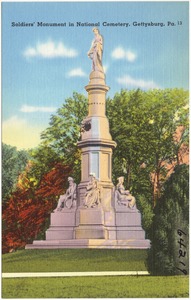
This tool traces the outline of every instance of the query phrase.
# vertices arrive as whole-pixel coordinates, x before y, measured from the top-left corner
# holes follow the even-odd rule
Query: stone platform
[[[44,241],[44,240],[35,241],[31,244],[26,245],[25,249],[54,249],[75,248],[89,248],[108,249],[146,249],[150,248],[150,241],[148,240],[138,240],[134,239],[124,240],[119,240],[97,239],[73,239],[71,240],[49,240]]]
[[[88,248],[111,249],[146,249],[150,248],[150,241],[145,238],[145,232],[141,226],[141,215],[138,209],[130,209],[122,206],[110,211],[104,211],[102,207],[93,208],[87,209],[89,208],[78,207],[78,209],[63,209],[61,212],[51,213],[51,223],[50,227],[46,232],[46,240],[37,240],[30,244],[26,245],[25,249],[51,249],[74,248]]]

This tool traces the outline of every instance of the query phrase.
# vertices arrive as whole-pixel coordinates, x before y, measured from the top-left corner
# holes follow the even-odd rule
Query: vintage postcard
[[[92,2],[35,2],[1,2],[2,27],[2,186],[2,298],[189,298],[189,73],[189,1]]]

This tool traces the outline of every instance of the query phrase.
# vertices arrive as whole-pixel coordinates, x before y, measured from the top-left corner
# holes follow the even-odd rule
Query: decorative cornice
[[[116,148],[117,144],[116,142],[111,140],[97,139],[88,139],[81,141],[77,142],[77,144],[79,148],[92,146],[101,146],[105,147]]]

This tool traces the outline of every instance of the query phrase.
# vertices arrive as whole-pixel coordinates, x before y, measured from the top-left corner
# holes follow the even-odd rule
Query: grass
[[[3,279],[3,292],[2,294],[3,298],[78,298],[168,298],[189,298],[188,289],[188,285],[189,281],[188,276],[159,277],[145,276],[134,277],[130,276],[113,276],[111,277],[89,277],[57,278],[35,278]]]
[[[145,264],[147,254],[147,250],[135,250],[113,249],[59,249],[57,250],[21,250],[14,253],[4,254],[2,257],[2,272],[8,273],[15,272],[72,272],[79,271],[77,272],[90,271],[142,271],[147,270]]]
[[[2,279],[2,297],[5,298],[97,298],[177,298],[189,297],[189,281],[188,276],[176,276],[170,277],[154,276],[105,276],[103,277],[74,277],[70,278],[66,277],[60,278],[28,278]],[[142,271],[146,270],[145,262],[147,255],[147,250],[99,249],[59,249],[55,250],[21,250],[14,253],[4,254],[2,257],[2,272],[56,272],[115,271]]]

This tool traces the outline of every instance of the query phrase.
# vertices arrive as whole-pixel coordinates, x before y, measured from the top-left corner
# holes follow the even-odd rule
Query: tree
[[[188,100],[188,92],[176,89],[166,89],[164,90],[154,90],[146,92],[140,90],[134,91],[127,91],[123,90],[115,95],[113,100],[108,98],[107,105],[107,111],[110,124],[110,128],[113,139],[117,142],[117,147],[114,152],[113,169],[119,172],[114,174],[114,182],[119,173],[126,175],[127,181],[127,186],[131,188],[135,194],[139,194],[142,189],[142,184],[147,192],[147,197],[150,197],[150,190],[151,186],[149,182],[152,181],[152,191],[153,205],[154,207],[160,195],[163,181],[165,181],[166,175],[169,169],[165,166],[177,162],[178,154],[182,145],[186,140],[188,125],[188,110],[187,106]],[[179,139],[178,143],[175,142],[174,136],[178,126],[184,126],[184,132]]]
[[[155,215],[153,219],[153,225],[150,233],[151,245],[147,262],[149,270],[152,275],[174,275],[187,274],[188,270],[188,255],[189,251],[188,247],[189,215],[189,166],[182,164],[184,165],[177,165],[174,171],[164,185],[164,191],[154,210]]]
[[[23,150],[17,151],[16,147],[9,146],[11,145],[2,144],[2,196],[3,204],[7,201],[12,192],[15,190],[16,183],[19,175],[24,169],[26,165],[29,158],[29,154],[25,151]]]
[[[3,253],[8,252],[13,249],[18,249],[24,247],[27,243],[31,243],[35,239],[44,237],[43,235],[49,224],[50,214],[56,206],[58,197],[65,192],[68,183],[67,182],[68,175],[71,171],[70,167],[59,163],[53,167],[51,171],[44,175],[37,189],[32,180],[31,179],[29,171],[32,166],[28,166],[26,171],[21,176],[16,189],[12,195],[4,208],[2,216],[3,218],[3,230],[2,234],[3,246]]]
[[[56,152],[48,143],[49,142],[42,142],[39,146],[35,148],[30,150],[31,160],[31,165],[29,169],[27,170],[28,174],[28,178],[30,176],[31,181],[36,185],[36,189],[38,187],[44,175],[45,174],[49,172],[55,165],[62,162],[61,158],[59,156]]]
[[[52,115],[48,128],[43,132],[41,136],[42,140],[41,149],[43,154],[46,147],[52,151],[59,161],[72,166],[73,175],[78,183],[80,180],[80,173],[81,153],[77,146],[77,142],[80,137],[80,130],[81,124],[88,112],[88,102],[86,97],[74,92],[73,94],[73,98],[66,99],[62,107],[58,110],[56,115]]]
[[[155,206],[157,200],[160,196],[161,189],[164,181],[166,180],[166,176],[168,172],[169,166],[177,165],[180,149],[183,143],[187,141],[188,135],[184,136],[183,131],[180,135],[179,143],[176,143],[174,136],[178,128],[182,126],[188,129],[188,92],[184,91],[181,89],[167,89],[163,90],[156,90],[148,92],[148,98],[152,100],[152,105],[149,111],[150,123],[152,129],[150,130],[149,135],[150,143],[149,141],[151,151],[149,151],[154,163],[153,182],[153,200]],[[188,132],[185,129],[184,133]]]

